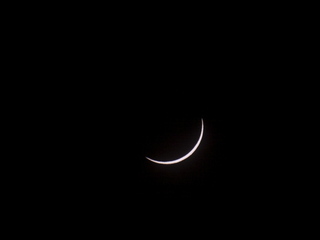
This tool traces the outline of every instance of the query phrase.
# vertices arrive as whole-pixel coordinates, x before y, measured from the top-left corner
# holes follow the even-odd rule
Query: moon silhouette
[[[193,148],[185,155],[177,159],[168,161],[161,161],[150,158],[146,156],[146,160],[147,159],[153,162],[158,164],[162,164],[166,165],[175,164],[183,161],[192,155],[196,150],[199,146],[203,136],[204,128],[204,123],[202,118],[201,120],[201,130],[199,138],[197,142]]]

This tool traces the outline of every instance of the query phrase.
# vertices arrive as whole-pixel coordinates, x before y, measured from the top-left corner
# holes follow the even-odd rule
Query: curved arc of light
[[[200,144],[200,143],[202,139],[204,130],[204,126],[203,119],[201,119],[202,126],[201,129],[200,135],[198,140],[194,147],[185,155],[182,157],[174,160],[168,161],[161,161],[153,159],[150,158],[146,156],[147,159],[155,163],[167,165],[171,164],[175,164],[180,162],[186,159],[192,155],[196,150]]]

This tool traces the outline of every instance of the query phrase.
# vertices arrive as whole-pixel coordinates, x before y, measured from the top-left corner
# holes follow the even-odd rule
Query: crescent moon
[[[166,165],[175,164],[181,162],[191,156],[196,150],[199,146],[203,136],[204,128],[204,123],[202,118],[201,121],[201,130],[199,138],[197,142],[193,148],[185,155],[177,159],[169,161],[161,161],[153,159],[150,158],[146,156],[146,160],[147,159],[153,162],[158,164],[162,164]]]

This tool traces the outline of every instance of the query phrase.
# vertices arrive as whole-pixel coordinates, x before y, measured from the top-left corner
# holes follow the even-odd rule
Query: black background
[[[187,220],[190,213],[212,216],[216,219],[242,216],[249,212],[254,213],[257,207],[260,211],[270,209],[276,191],[281,191],[274,181],[278,162],[271,153],[276,146],[274,141],[277,137],[275,129],[276,112],[270,106],[270,91],[274,96],[277,85],[270,80],[277,75],[275,61],[279,55],[274,55],[272,44],[258,33],[252,34],[233,22],[232,28],[215,27],[211,32],[193,25],[195,33],[191,38],[188,30],[183,33],[174,31],[162,35],[156,31],[145,38],[142,30],[130,27],[131,31],[123,31],[123,27],[114,29],[108,34],[92,27],[88,28],[90,34],[82,35],[84,25],[80,29],[65,27],[63,34],[49,36],[50,41],[42,41],[45,51],[37,57],[39,62],[37,75],[48,80],[42,90],[43,98],[35,99],[42,104],[40,122],[42,134],[39,140],[50,138],[42,143],[41,154],[43,160],[41,173],[46,181],[41,181],[42,199],[49,201],[53,209],[74,216],[81,216],[90,213],[117,218],[143,216],[145,222],[159,220],[158,216],[162,216],[169,221],[174,215],[180,220]],[[146,139],[152,139],[150,129],[157,131],[164,121],[182,122],[193,127],[202,117],[205,127],[203,140],[195,153],[184,162],[174,165],[164,166],[152,163],[146,159]],[[42,61],[44,57],[50,56],[50,61]]]
[[[262,13],[268,7],[237,6],[229,4],[225,7],[203,8],[199,11],[186,11],[180,6],[167,13],[154,14],[157,7],[146,9],[138,7],[142,14],[132,10],[131,6],[122,6],[116,11],[112,8],[89,11],[76,10],[77,6],[57,6],[58,12],[51,6],[34,14],[24,10],[28,17],[17,20],[16,27],[11,28],[14,34],[8,36],[14,47],[9,47],[10,55],[6,63],[14,62],[11,77],[23,80],[14,82],[14,93],[6,101],[17,101],[18,109],[12,107],[12,112],[18,112],[18,118],[13,117],[16,133],[12,132],[12,138],[23,147],[13,149],[12,154],[23,154],[12,162],[15,170],[6,181],[16,183],[12,190],[17,211],[27,209],[25,222],[29,223],[32,217],[55,229],[63,227],[79,234],[90,225],[105,230],[106,234],[113,230],[118,234],[147,233],[151,237],[176,230],[179,236],[193,232],[198,239],[203,229],[212,237],[222,226],[227,229],[222,234],[239,234],[243,229],[247,233],[262,226],[261,234],[270,233],[269,229],[282,228],[285,221],[296,213],[297,206],[305,206],[299,201],[306,196],[297,190],[305,187],[300,166],[306,158],[296,155],[302,148],[300,143],[308,139],[297,137],[296,133],[306,131],[306,125],[292,119],[306,118],[303,92],[299,88],[306,72],[299,63],[307,58],[299,56],[299,45],[304,53],[308,47],[299,40],[309,34],[300,34],[296,29],[306,25],[300,22],[300,15],[286,7]],[[178,153],[184,144],[191,146],[187,138],[176,136],[180,145],[167,151],[158,150],[153,132],[167,134],[164,122],[175,123],[187,135],[198,128],[201,117],[205,127],[203,139],[198,149],[190,158],[176,165],[162,166],[149,161],[144,157],[155,149],[159,153]],[[296,20],[283,14],[291,12],[297,15]],[[293,79],[297,79],[296,88],[292,88]],[[298,148],[293,148],[291,142],[298,143]],[[22,97],[14,99],[20,92]]]

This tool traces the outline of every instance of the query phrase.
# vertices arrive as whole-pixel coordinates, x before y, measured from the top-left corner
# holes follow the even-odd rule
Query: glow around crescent
[[[149,160],[155,163],[167,165],[171,164],[175,164],[180,162],[186,159],[192,155],[196,150],[200,144],[201,141],[203,136],[204,128],[204,123],[202,118],[201,120],[201,130],[199,138],[196,144],[195,145],[187,154],[180,158],[174,160],[168,161],[161,161],[149,158],[150,157],[145,157]]]

